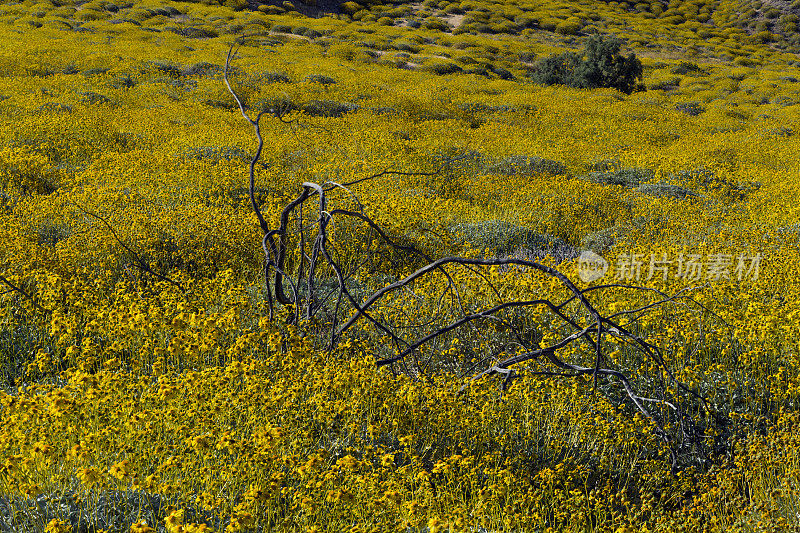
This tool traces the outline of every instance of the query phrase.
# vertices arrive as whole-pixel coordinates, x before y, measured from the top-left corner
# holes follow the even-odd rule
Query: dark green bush
[[[463,72],[463,69],[455,63],[449,62],[438,62],[422,66],[422,70],[433,73],[439,75],[445,75]]]
[[[577,77],[584,87],[590,88],[603,87],[614,88],[629,95],[636,87],[636,81],[642,79],[643,71],[641,61],[632,53],[625,57],[620,54],[621,40],[613,37],[606,39],[599,35],[594,35],[589,38],[585,50],[585,59],[579,68]]]
[[[500,66],[492,66],[490,70],[501,79],[506,80],[511,80],[515,78],[512,73],[506,69]]]
[[[581,56],[570,51],[538,61],[529,74],[534,81],[546,85],[563,85],[579,88],[613,88],[630,95],[637,87],[637,81],[643,78],[643,68],[640,60],[632,53],[625,57],[620,54],[622,41],[615,37],[605,37],[598,35],[591,35]]]
[[[681,75],[700,76],[704,76],[708,75],[708,72],[700,67],[695,63],[683,61],[677,65],[673,66],[669,71],[673,74]]]
[[[682,103],[675,106],[677,110],[691,116],[698,116],[706,111],[706,109],[696,102],[689,102],[687,103]]]
[[[581,56],[572,52],[566,52],[561,54],[542,59],[538,61],[529,75],[534,81],[543,85],[563,85],[575,87],[580,86],[575,76],[576,71],[582,62]]]
[[[332,85],[337,83],[335,79],[325,75],[316,74],[307,75],[303,80],[310,83],[316,83],[320,84],[324,86]]]

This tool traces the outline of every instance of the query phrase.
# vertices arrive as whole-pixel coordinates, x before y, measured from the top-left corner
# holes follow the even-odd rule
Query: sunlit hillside
[[[430,532],[659,531],[800,531],[800,30],[800,1],[565,1],[284,2],[32,1],[0,3],[0,467],[0,532],[376,531]],[[617,70],[635,74],[624,91],[593,81],[613,68],[591,54],[605,42],[614,54]]]

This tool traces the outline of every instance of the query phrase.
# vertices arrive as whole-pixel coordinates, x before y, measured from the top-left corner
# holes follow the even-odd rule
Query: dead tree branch
[[[652,422],[654,433],[668,445],[673,459],[673,470],[678,468],[677,450],[682,445],[702,448],[705,437],[696,418],[711,411],[703,396],[678,380],[659,346],[633,331],[639,320],[650,312],[675,305],[693,306],[689,288],[672,295],[644,287],[610,284],[580,289],[560,270],[540,262],[516,258],[483,258],[448,256],[438,258],[393,235],[374,221],[349,187],[389,175],[434,177],[436,173],[386,170],[342,184],[303,182],[296,197],[285,205],[278,218],[277,227],[271,228],[255,200],[255,171],[265,145],[260,126],[265,110],[252,118],[227,77],[235,50],[231,47],[225,64],[225,82],[241,113],[254,129],[258,144],[249,167],[249,192],[252,206],[263,234],[264,270],[269,317],[273,317],[276,304],[290,309],[290,320],[327,341],[327,348],[333,352],[344,338],[367,341],[377,348],[377,367],[395,368],[395,363],[414,378],[431,380],[434,373],[449,372],[470,376],[472,380],[499,374],[503,393],[523,371],[533,376],[576,379],[590,377],[595,390],[615,386],[629,406]],[[557,282],[558,290],[543,297],[516,297],[494,279],[490,273],[509,267]],[[602,289],[633,290],[657,299],[630,309],[604,314],[594,302],[594,294]],[[620,369],[610,355],[612,346],[624,348],[639,361],[640,368],[656,367],[657,376],[648,376],[648,391],[642,392],[642,382],[631,372]],[[464,343],[464,360],[458,360],[445,348],[454,343]],[[420,312],[421,320],[403,311],[403,303]],[[549,328],[551,338],[547,343],[543,332]],[[472,295],[476,286],[484,296]]]
[[[32,305],[37,309],[41,311],[47,312],[49,310],[40,305],[32,295],[22,288],[16,285],[2,275],[0,275],[0,282],[7,286],[10,290],[19,294],[31,302]]]

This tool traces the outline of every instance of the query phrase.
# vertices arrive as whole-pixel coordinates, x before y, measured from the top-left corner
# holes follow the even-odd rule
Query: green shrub
[[[575,72],[582,62],[581,56],[572,52],[566,52],[561,54],[542,59],[537,62],[529,73],[529,77],[537,83],[548,86],[553,85],[579,86],[579,82],[575,77]]]
[[[65,104],[57,102],[47,102],[37,108],[36,112],[40,114],[70,114],[73,110],[72,106]]]
[[[311,83],[317,83],[327,87],[327,86],[332,85],[337,83],[336,80],[328,76],[324,75],[315,74],[311,74],[306,76],[303,81]]]
[[[331,117],[340,117],[347,113],[358,110],[358,106],[351,103],[328,100],[314,100],[302,106],[303,111],[312,116]]]
[[[86,92],[81,92],[81,102],[85,104],[90,105],[110,104],[111,100],[107,97],[101,94],[91,91]]]
[[[544,234],[537,233],[525,227],[502,220],[490,220],[482,222],[456,224],[450,228],[455,237],[458,245],[471,247],[484,257],[505,256],[512,254],[519,254],[534,258],[540,258],[546,255],[559,255],[562,259],[578,256],[573,247],[559,238]]]
[[[445,21],[437,17],[429,17],[424,20],[423,24],[424,28],[433,30],[444,31],[449,31],[450,27]]]
[[[643,183],[637,189],[637,191],[643,194],[664,198],[684,199],[688,197],[698,197],[697,193],[689,189],[677,185],[665,183]]]
[[[707,71],[697,65],[696,63],[683,61],[677,65],[673,66],[669,71],[673,74],[683,75],[700,76],[704,76],[709,75]]]
[[[489,174],[514,175],[528,175],[539,174],[564,175],[568,172],[565,165],[557,161],[541,158],[536,156],[514,155],[492,163],[486,167],[485,172]]]
[[[220,74],[223,72],[223,67],[207,62],[199,62],[187,67],[183,71],[183,75],[188,76],[196,76],[205,77]]]
[[[627,188],[636,188],[643,182],[651,180],[654,176],[654,172],[648,169],[634,168],[626,168],[622,169],[607,171],[591,171],[584,178],[592,182],[607,185],[620,185]]]
[[[455,63],[449,62],[437,62],[433,63],[427,64],[422,67],[422,70],[433,73],[439,75],[445,75],[463,72],[463,69]]]
[[[83,76],[88,77],[104,74],[110,70],[110,68],[104,67],[98,67],[85,70],[81,73]],[[74,68],[73,65],[72,70],[68,67],[64,69],[64,74],[73,74],[77,72],[71,72]]]
[[[189,149],[182,155],[187,159],[197,159],[195,160],[208,159],[214,161],[240,161],[249,163],[251,159],[251,155],[241,148],[226,146],[202,146]]]
[[[54,246],[59,242],[69,237],[72,233],[72,229],[68,224],[48,220],[40,225],[37,231],[37,243],[40,247],[45,245]]]
[[[582,27],[582,23],[580,19],[576,17],[569,17],[569,18],[557,24],[555,30],[558,33],[566,35],[577,35],[581,31]]]
[[[697,102],[688,102],[675,105],[676,110],[677,110],[691,116],[697,116],[705,112],[707,110]]]
[[[585,50],[585,59],[581,65],[577,76],[584,86],[588,88],[604,87],[613,88],[630,95],[636,87],[636,81],[643,78],[643,70],[641,61],[632,53],[625,57],[620,54],[621,40],[613,37],[607,39],[598,35],[594,35],[589,38]]]
[[[599,35],[592,35],[587,43],[582,56],[572,52],[567,52],[538,61],[529,74],[534,81],[546,85],[563,85],[579,88],[613,88],[630,95],[638,87],[637,80],[642,79],[643,71],[641,61],[632,53],[625,57],[620,54],[621,40],[614,37],[607,38]]]
[[[603,254],[618,242],[629,231],[621,226],[613,226],[594,232],[590,233],[584,236],[581,242],[581,248],[585,250],[589,250],[598,254]]]

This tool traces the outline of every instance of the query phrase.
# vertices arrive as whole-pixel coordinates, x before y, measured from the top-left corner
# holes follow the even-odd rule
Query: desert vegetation
[[[215,2],[28,0],[0,5],[0,273],[0,531],[162,531],[795,531],[800,529],[800,376],[798,314],[800,69],[797,2],[449,2]]]

